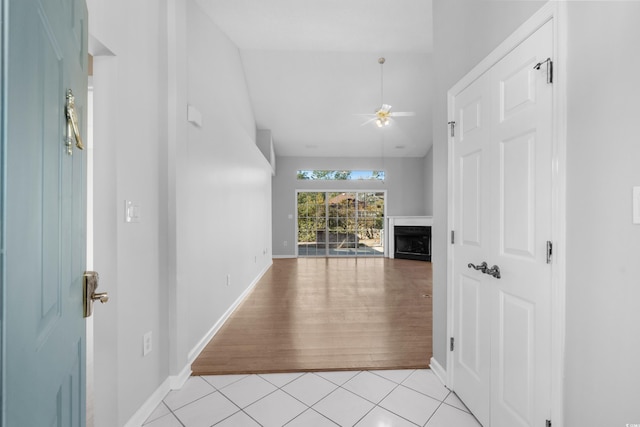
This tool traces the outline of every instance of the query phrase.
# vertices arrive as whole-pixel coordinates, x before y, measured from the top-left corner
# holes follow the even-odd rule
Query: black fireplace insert
[[[410,259],[415,260],[431,261],[431,226],[395,226],[393,231],[394,235],[394,258]]]

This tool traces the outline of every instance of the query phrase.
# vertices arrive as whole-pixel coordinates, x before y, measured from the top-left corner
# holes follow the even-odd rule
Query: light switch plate
[[[153,347],[152,342],[152,331],[149,331],[143,335],[143,356],[147,355],[151,352]]]
[[[132,201],[125,201],[125,222],[130,223],[139,223],[141,215],[140,203]]]
[[[635,186],[637,187],[633,187],[633,224],[640,224],[640,186]]]
[[[203,126],[202,125],[202,115],[200,111],[195,107],[191,105],[187,105],[187,118],[189,122],[199,127]]]

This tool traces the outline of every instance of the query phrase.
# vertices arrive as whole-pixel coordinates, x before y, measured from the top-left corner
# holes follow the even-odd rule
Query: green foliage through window
[[[297,180],[373,180],[384,181],[385,177],[384,171],[370,170],[297,170]]]
[[[349,192],[307,192],[299,191],[297,198],[298,254],[302,256],[355,255],[384,256],[383,236],[384,224],[384,192]]]

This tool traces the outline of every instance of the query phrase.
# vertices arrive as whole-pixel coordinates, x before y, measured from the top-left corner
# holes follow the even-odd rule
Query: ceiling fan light
[[[375,122],[378,127],[382,127],[383,126],[383,122],[379,117]]]

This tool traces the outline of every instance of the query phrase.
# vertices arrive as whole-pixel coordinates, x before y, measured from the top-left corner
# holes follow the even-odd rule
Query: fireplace
[[[396,225],[394,228],[394,258],[399,258],[416,260],[431,261],[431,226],[402,226]]]
[[[431,239],[433,220],[432,216],[388,216],[388,232],[386,241],[385,256],[392,258],[401,258],[431,261]],[[396,250],[397,244],[397,240],[400,246],[400,250]],[[396,237],[396,230],[400,233]]]

